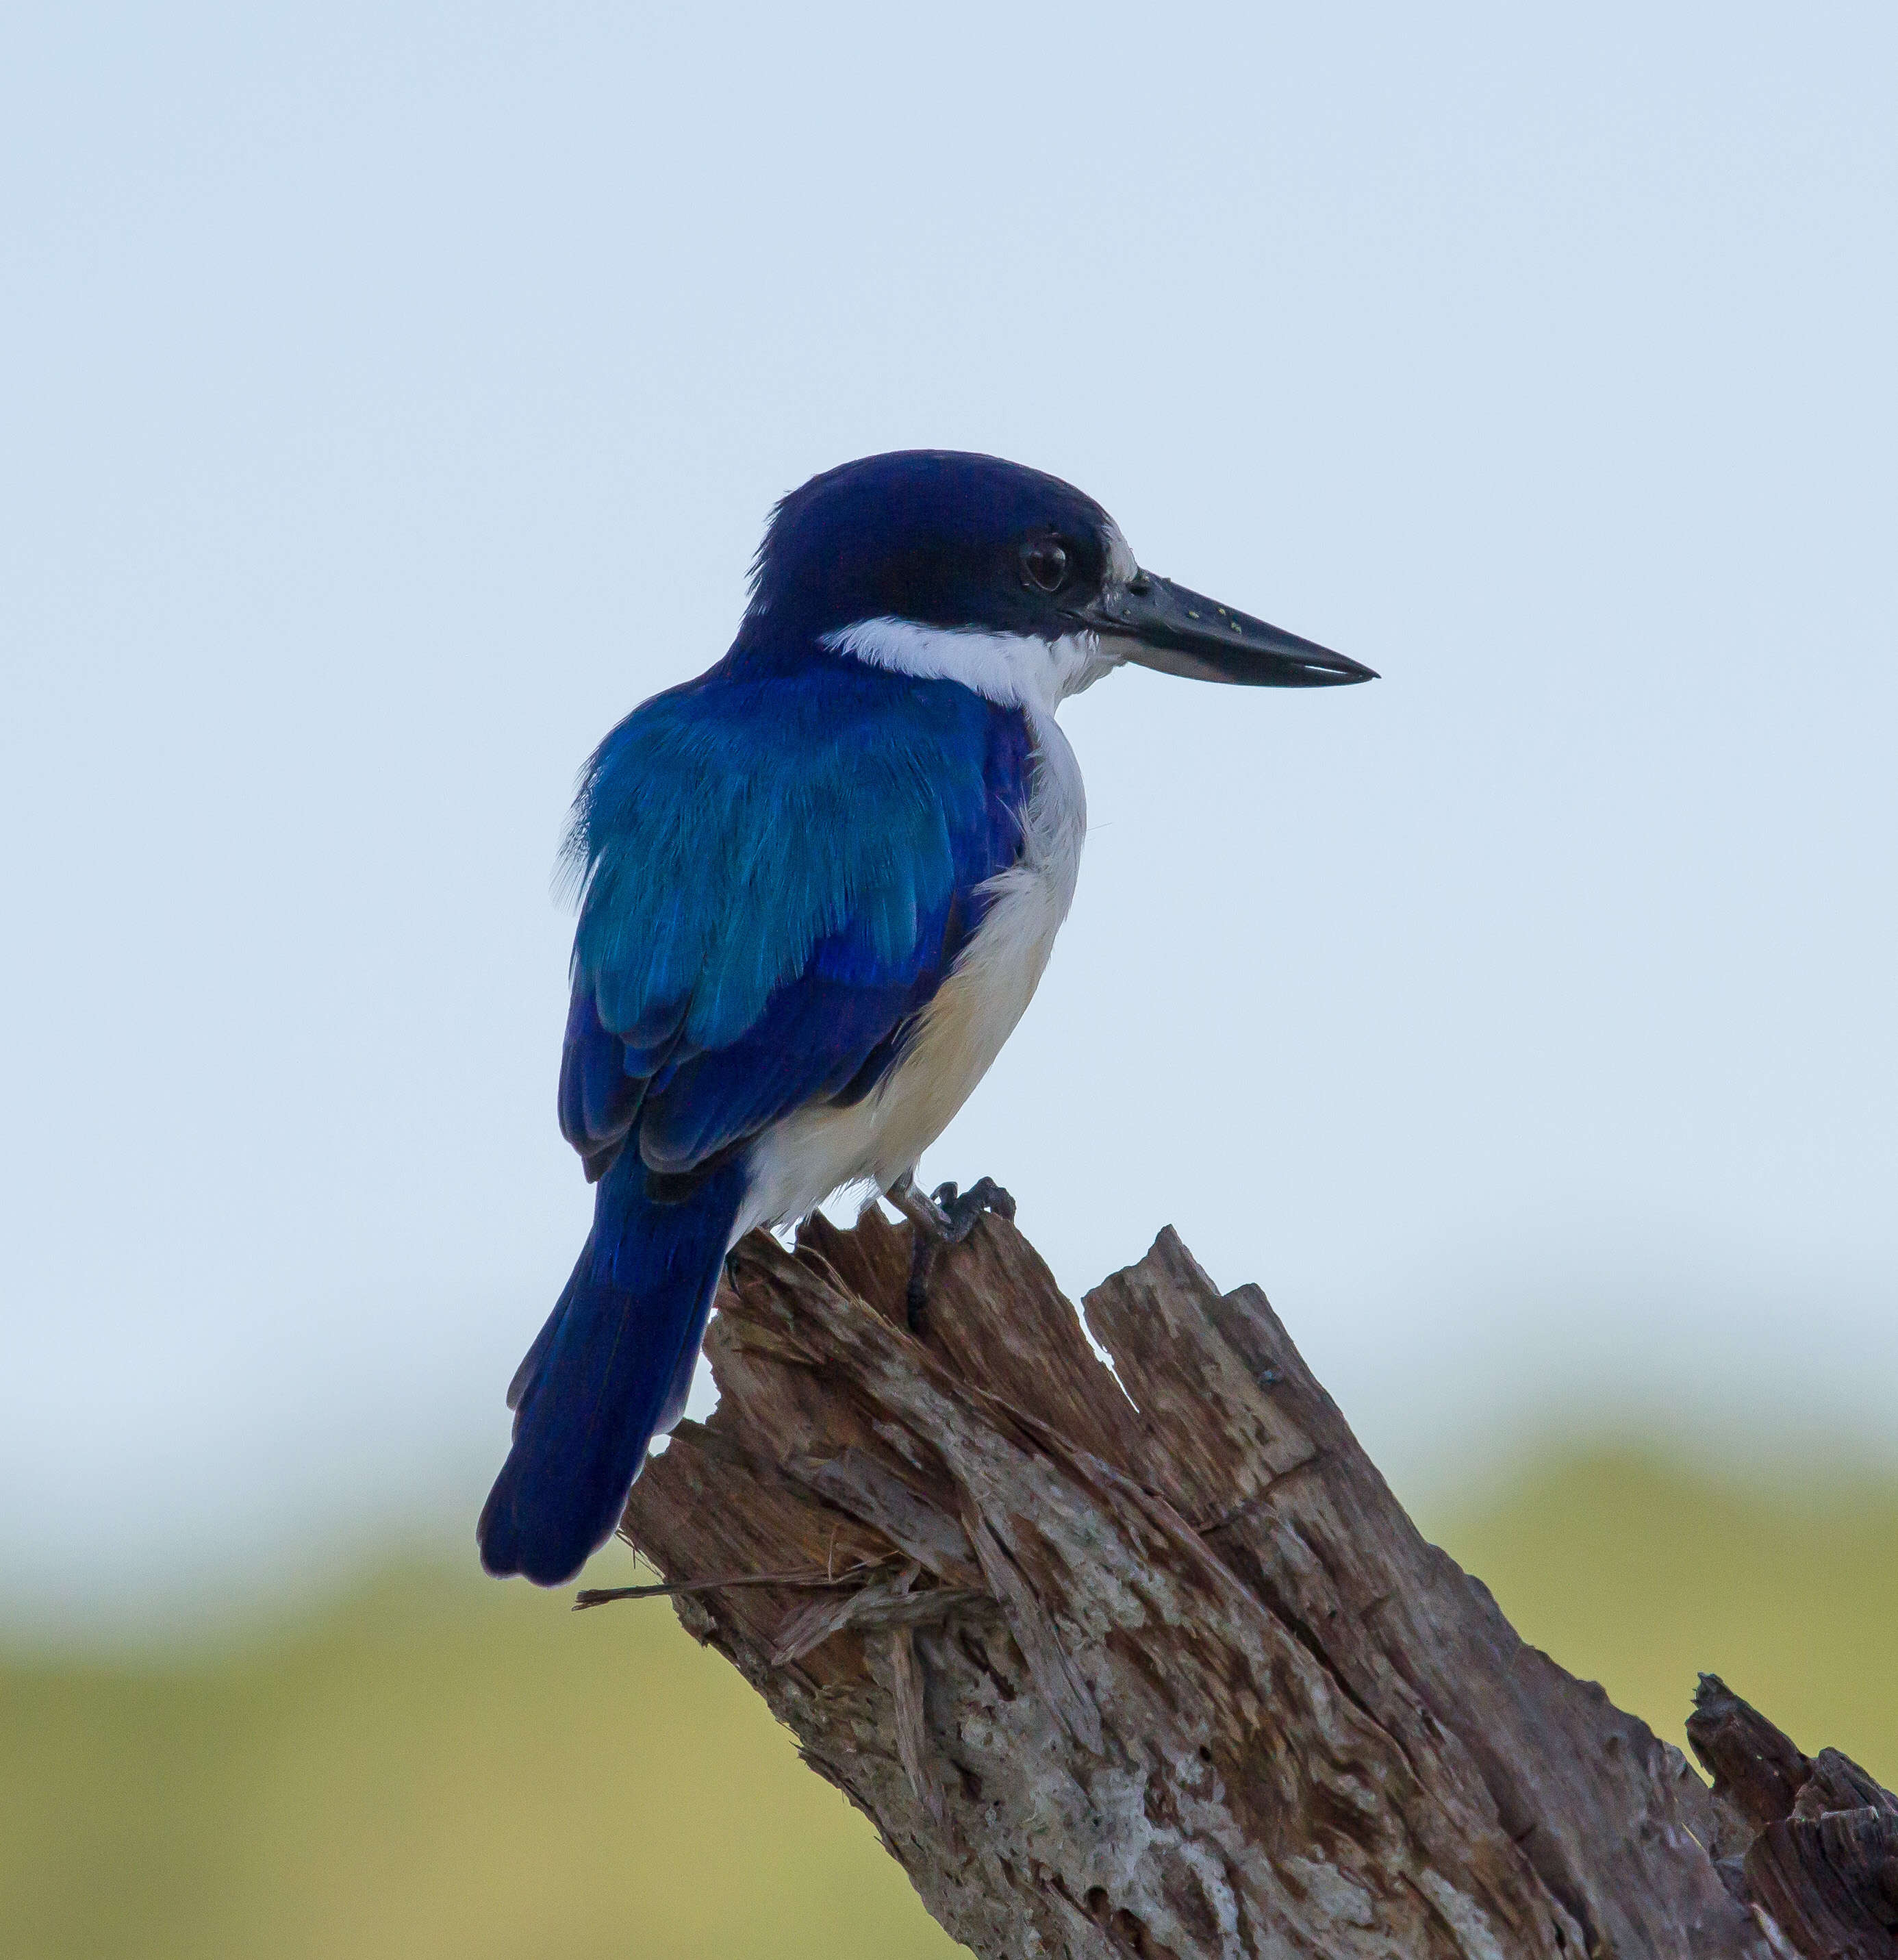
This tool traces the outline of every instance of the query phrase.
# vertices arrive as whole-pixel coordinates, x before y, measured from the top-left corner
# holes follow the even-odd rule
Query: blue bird
[[[1082,779],[1056,708],[1127,660],[1200,679],[1290,688],[1373,679],[1367,667],[1140,569],[1112,519],[1093,501],[1054,477],[984,455],[914,450],[862,459],[815,478],[776,507],[754,564],[749,604],[730,651],[705,673],[647,700],[606,736],[583,775],[569,843],[582,887],[558,1102],[561,1128],[596,1187],[593,1223],[572,1275],[510,1387],[514,1441],[478,1526],[485,1568],[552,1586],[567,1580],[612,1533],[653,1438],[681,1416],[725,1255],[754,1227],[797,1220],[846,1185],[885,1192],[917,1224],[912,1321],[923,1305],[933,1247],[965,1234],[982,1208],[1013,1208],[991,1182],[925,1195],[913,1171],[981,1079],[1030,1002],[1073,896],[1086,821]]]

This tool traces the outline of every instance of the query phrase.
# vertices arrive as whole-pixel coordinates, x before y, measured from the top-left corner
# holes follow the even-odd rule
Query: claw
[[[910,1331],[920,1338],[926,1338],[928,1294],[933,1273],[943,1246],[961,1243],[970,1234],[978,1217],[990,1211],[1013,1221],[1017,1208],[1011,1195],[990,1177],[984,1176],[964,1193],[953,1181],[946,1182],[927,1196],[915,1186],[912,1174],[906,1172],[891,1185],[887,1195],[913,1223],[911,1265],[906,1293],[906,1318]]]
[[[959,1195],[957,1184],[949,1181],[938,1186],[932,1195],[933,1203],[943,1212],[947,1227],[945,1235],[949,1242],[959,1243],[966,1238],[979,1217],[990,1211],[1013,1221],[1017,1208],[1011,1195],[990,1177],[984,1176],[965,1193]]]

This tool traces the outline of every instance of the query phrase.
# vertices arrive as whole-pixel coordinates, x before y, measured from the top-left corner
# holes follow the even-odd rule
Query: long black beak
[[[1085,607],[1080,616],[1111,650],[1140,664],[1187,677],[1247,686],[1307,688],[1351,684],[1378,677],[1369,667],[1188,590],[1166,578],[1142,571],[1124,586],[1111,587],[1102,599]]]

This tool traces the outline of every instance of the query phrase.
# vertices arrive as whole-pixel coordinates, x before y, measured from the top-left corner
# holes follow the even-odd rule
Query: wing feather
[[[917,679],[838,664],[813,673],[740,681],[712,675],[650,701],[612,731],[590,764],[577,808],[573,846],[584,876],[559,1102],[562,1130],[598,1178],[634,1135],[648,1166],[667,1177],[691,1176],[795,1108],[864,1095],[900,1054],[902,1037],[981,920],[987,882],[1018,856],[1033,751],[1024,718],[950,681]]]

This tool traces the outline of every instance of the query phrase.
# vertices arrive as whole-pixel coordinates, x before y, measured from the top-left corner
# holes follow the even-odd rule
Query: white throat
[[[1051,641],[1036,636],[931,626],[895,617],[882,616],[866,619],[822,636],[824,647],[887,670],[920,678],[952,679],[995,703],[1050,717],[1060,702],[1091,685],[1121,663],[1121,657],[1104,648],[1097,633],[1079,631]]]

